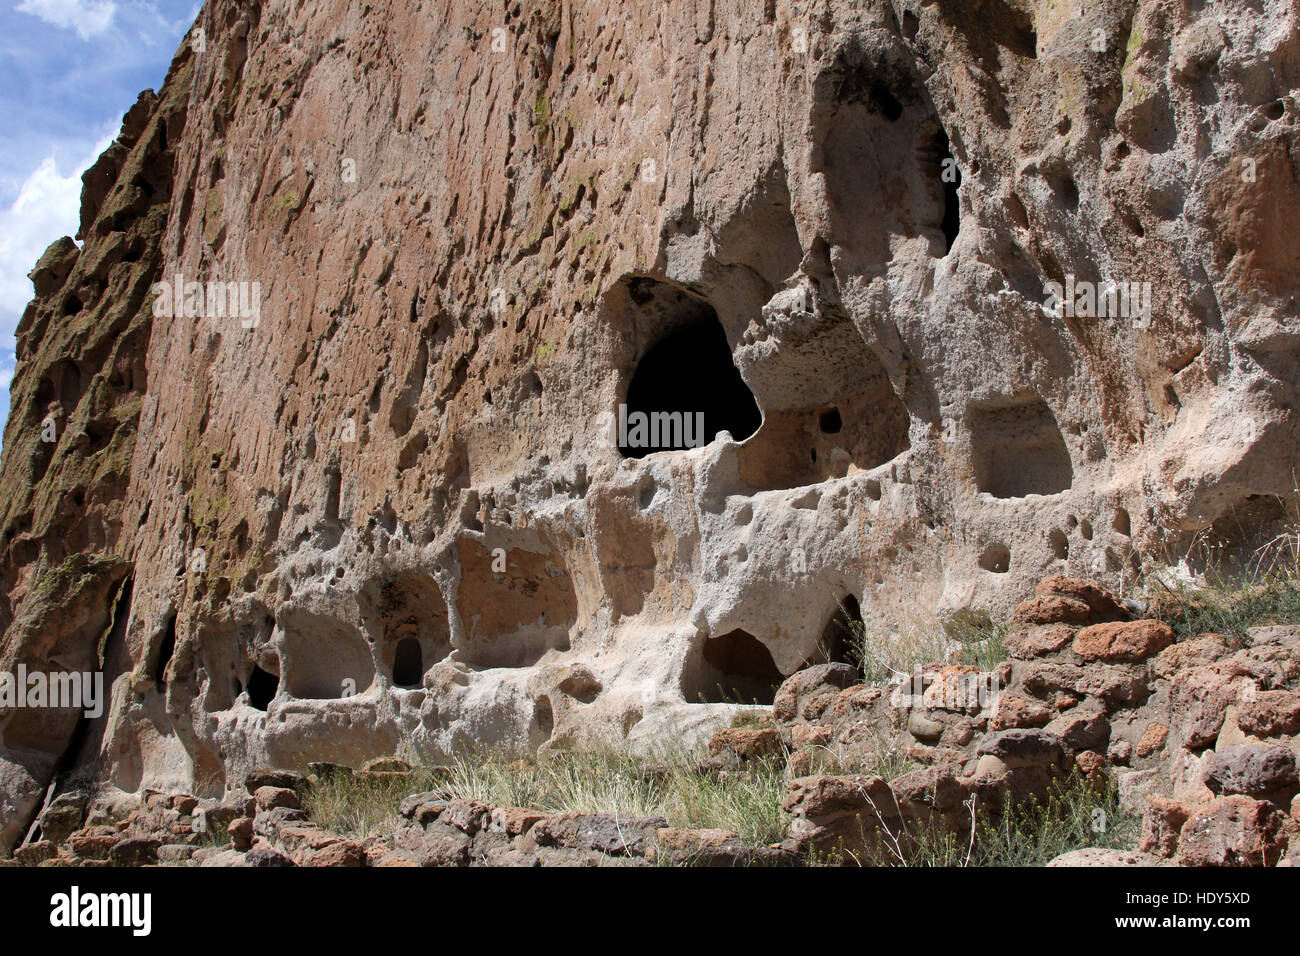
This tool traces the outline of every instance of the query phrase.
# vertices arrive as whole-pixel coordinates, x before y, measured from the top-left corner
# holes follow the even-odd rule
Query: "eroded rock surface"
[[[36,297],[21,325],[0,484],[0,669],[105,670],[112,704],[80,735],[77,712],[0,714],[0,843],[11,844],[38,810],[55,767],[94,763],[111,786],[225,797],[254,769],[389,756],[431,760],[461,745],[553,746],[610,739],[632,747],[703,736],[747,699],[768,702],[787,675],[837,656],[823,637],[848,596],[868,621],[1006,610],[1047,573],[1090,575],[1120,591],[1142,562],[1181,552],[1196,530],[1266,532],[1277,498],[1293,493],[1300,339],[1295,308],[1299,34],[1287,0],[1094,2],[1076,17],[1067,3],[829,0],[814,13],[780,2],[585,3],[285,4],[213,0],[200,13],[205,50],[181,49],[160,93],[143,96],[85,180],[80,247],[60,239],[33,270]],[[1103,612],[1092,635],[1028,634],[1019,722],[1043,729],[1078,699],[1097,706],[1060,733],[1101,753],[1099,713],[1141,705],[1160,634],[1127,630]],[[620,452],[619,405],[674,409],[685,368],[733,387],[705,412],[705,446],[640,455]],[[1226,676],[1205,663],[1170,693],[1176,746],[1205,747],[1222,733]],[[259,283],[258,316],[155,315],[152,282]],[[1139,286],[1124,316],[1089,317],[1085,291],[1108,281]],[[1275,697],[1252,705],[1249,727],[1292,728],[1295,707]],[[916,722],[927,747],[966,746],[964,724]],[[1070,627],[1099,615],[1083,594],[1049,612]],[[680,367],[651,353],[676,334],[699,346]],[[1045,307],[1050,284],[1080,292],[1073,309]],[[1153,741],[1122,730],[1136,753]]]

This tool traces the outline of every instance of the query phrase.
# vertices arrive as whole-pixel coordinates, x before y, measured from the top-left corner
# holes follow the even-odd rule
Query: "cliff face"
[[[782,675],[836,654],[832,616],[850,595],[867,621],[1005,611],[1046,573],[1086,573],[1120,587],[1206,529],[1235,546],[1266,525],[1273,497],[1293,494],[1300,346],[1289,210],[1300,204],[1296,88],[1300,66],[1294,2],[1097,2],[1077,17],[1064,0],[597,3],[263,3],[211,0],[157,97],[145,93],[85,183],[80,248],[60,239],[33,272],[37,296],[23,321],[0,484],[1,669],[85,670],[103,665],[113,699],[103,718],[14,709],[1,723],[0,796],[10,840],[56,771],[97,762],[105,783],[219,794],[252,766],[359,761],[386,753],[430,759],[455,747],[681,739],[748,699],[769,700]],[[645,455],[636,412],[704,412],[705,446]],[[244,312],[194,302],[185,283],[243,283]],[[153,283],[177,284],[192,307],[159,308]],[[1132,294],[1098,317],[1108,281]]]

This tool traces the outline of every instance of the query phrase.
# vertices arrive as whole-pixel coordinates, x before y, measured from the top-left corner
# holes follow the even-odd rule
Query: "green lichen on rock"
[[[87,587],[107,571],[120,565],[119,559],[109,555],[78,552],[71,555],[58,565],[40,572],[32,594],[35,601],[45,605],[70,598]]]
[[[224,207],[224,199],[223,190],[219,184],[209,189],[206,195],[204,217],[204,239],[210,244],[214,244],[224,227],[222,220],[222,214]]]
[[[539,92],[534,101],[531,112],[531,120],[533,128],[539,142],[544,145],[548,142],[549,138],[551,120],[549,102],[545,92]]]

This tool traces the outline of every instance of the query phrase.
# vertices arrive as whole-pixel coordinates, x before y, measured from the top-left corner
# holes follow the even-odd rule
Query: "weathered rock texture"
[[[1080,16],[1057,0],[558,2],[209,2],[200,14],[204,50],[182,49],[159,95],[145,94],[85,183],[80,249],[61,239],[33,272],[37,296],[22,324],[0,485],[0,668],[106,669],[111,710],[79,735],[75,712],[0,717],[0,810],[8,842],[33,814],[57,763],[76,767],[100,750],[104,780],[129,792],[152,786],[217,797],[255,766],[437,755],[459,745],[679,739],[824,654],[821,637],[840,600],[853,594],[868,621],[928,610],[1005,610],[1047,572],[1089,573],[1117,586],[1200,528],[1250,535],[1294,487],[1299,334],[1295,314],[1299,37],[1289,0],[1092,2]],[[670,335],[715,318],[763,421],[752,437],[740,403],[709,409],[707,446],[625,459],[614,425],[643,359]],[[153,316],[149,283],[184,280],[261,283],[261,319]],[[1044,306],[1046,283],[1151,282],[1150,319],[1058,316]],[[692,387],[658,361],[650,395]],[[40,441],[47,415],[57,423],[57,443]]]

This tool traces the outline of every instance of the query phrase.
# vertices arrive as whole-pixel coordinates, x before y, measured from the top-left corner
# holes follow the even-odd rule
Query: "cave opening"
[[[819,417],[819,428],[822,434],[837,434],[843,430],[843,422],[841,414],[837,408],[831,407],[830,409],[822,412]]]
[[[819,640],[817,654],[803,666],[824,663],[841,663],[850,665],[860,674],[862,673],[863,643],[865,633],[863,619],[858,598],[852,594],[848,594],[838,602],[837,606],[824,628]]]
[[[247,685],[247,689],[250,705],[256,709],[265,711],[278,692],[279,686],[279,677],[255,664]]]
[[[658,451],[677,450],[703,446],[725,430],[739,443],[756,433],[763,417],[753,396],[736,367],[724,331],[712,307],[697,302],[707,314],[674,331],[651,348],[638,363],[628,388],[626,401],[618,412],[619,450],[624,457],[641,458]]]
[[[945,255],[952,250],[960,229],[960,199],[959,190],[961,183],[960,169],[952,152],[951,144],[947,133],[941,129],[938,134],[938,149],[942,173],[943,191],[943,217],[941,223],[941,229],[945,238]]]
[[[1052,495],[1069,489],[1072,485],[1073,473],[1070,455],[1057,421],[1049,406],[1036,394],[1029,393],[1021,396],[999,398],[970,404],[967,412],[970,431],[977,490],[997,498],[1018,498],[1033,494]]]
[[[174,654],[176,643],[176,614],[172,613],[168,618],[159,647],[156,666],[154,672],[154,679],[160,690],[165,690],[167,679],[167,669]]]
[[[393,667],[393,682],[397,687],[414,688],[421,686],[424,671],[422,650],[419,641],[412,637],[405,637],[398,641],[395,648]]]
[[[706,641],[702,653],[702,664],[686,692],[688,702],[771,705],[785,676],[777,667],[768,649],[754,636],[743,630],[738,629]]]
[[[880,112],[890,122],[896,122],[902,117],[903,107],[900,101],[893,95],[891,91],[881,84],[873,84],[870,90],[869,103],[874,110]]]

